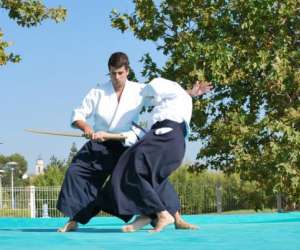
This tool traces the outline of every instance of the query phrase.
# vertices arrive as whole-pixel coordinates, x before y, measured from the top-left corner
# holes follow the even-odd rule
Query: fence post
[[[35,186],[31,186],[29,187],[30,193],[30,214],[31,218],[35,218],[36,216],[36,210],[35,195]]]
[[[217,213],[221,213],[222,211],[222,187],[220,182],[217,182],[216,187],[216,199]]]
[[[44,203],[42,207],[42,217],[45,218],[49,218],[48,209],[48,204],[46,203]]]
[[[2,184],[2,177],[0,174],[0,209],[4,208],[3,207],[3,199]]]

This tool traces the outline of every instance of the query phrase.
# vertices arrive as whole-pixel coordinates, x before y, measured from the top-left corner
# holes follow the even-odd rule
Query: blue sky
[[[131,66],[135,72],[139,80],[144,81],[139,73],[142,69],[142,65],[139,61],[144,53],[150,53],[158,65],[162,65],[165,60],[161,53],[156,51],[154,43],[138,41],[130,32],[123,33],[111,27],[109,17],[110,11],[114,8],[123,12],[133,13],[134,7],[131,1],[118,0],[102,1],[96,0],[82,1],[53,0],[44,2],[47,6],[52,7],[61,5],[67,8],[68,16],[64,23],[57,24],[52,21],[46,21],[41,26],[30,28],[23,28],[18,26],[7,17],[6,11],[0,9],[0,26],[4,33],[4,40],[14,42],[13,46],[8,50],[22,55],[22,61],[18,64],[9,64],[0,68],[0,107],[1,123],[0,142],[5,143],[0,146],[0,154],[9,155],[15,153],[21,153],[28,162],[29,171],[32,172],[36,160],[40,155],[47,165],[51,156],[54,155],[60,159],[67,159],[71,145],[74,141],[79,149],[86,140],[63,137],[36,135],[24,132],[24,128],[34,128],[64,131],[72,131],[69,124],[72,109],[79,105],[81,101],[90,88],[101,82],[108,80],[107,60],[112,52],[122,51],[128,54]],[[199,147],[198,143],[189,143],[187,149],[186,160],[193,160]]]

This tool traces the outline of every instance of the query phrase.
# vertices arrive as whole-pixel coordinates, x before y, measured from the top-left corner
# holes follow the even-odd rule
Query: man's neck
[[[122,94],[125,87],[126,82],[122,85],[116,85],[118,86],[114,85],[113,85],[115,92],[116,93],[118,102],[119,102]]]

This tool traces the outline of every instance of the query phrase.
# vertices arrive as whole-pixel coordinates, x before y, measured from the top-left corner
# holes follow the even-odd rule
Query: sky
[[[49,7],[55,7],[60,5],[67,8],[68,14],[65,22],[57,24],[50,20],[37,27],[27,28],[18,27],[13,20],[9,19],[5,10],[0,9],[0,27],[4,33],[4,40],[14,42],[8,51],[21,55],[22,61],[18,64],[10,63],[0,69],[0,143],[0,154],[7,156],[16,153],[23,155],[27,161],[29,173],[33,173],[36,160],[41,157],[47,165],[52,155],[60,159],[67,159],[73,142],[75,142],[78,149],[85,143],[85,139],[53,136],[36,135],[24,131],[25,128],[31,128],[61,131],[76,131],[70,127],[70,121],[72,110],[79,105],[88,91],[98,83],[109,80],[107,65],[108,58],[113,52],[122,51],[128,54],[131,66],[140,82],[145,80],[141,77],[142,65],[139,61],[145,53],[149,53],[158,65],[163,65],[166,59],[156,48],[154,43],[141,41],[135,38],[131,32],[122,33],[118,30],[111,27],[109,16],[112,9],[116,9],[122,12],[132,13],[134,9],[133,1],[115,0],[105,1],[93,0],[85,1],[51,0],[43,2]],[[195,158],[196,154],[200,147],[199,143],[188,143],[185,161],[192,162]]]

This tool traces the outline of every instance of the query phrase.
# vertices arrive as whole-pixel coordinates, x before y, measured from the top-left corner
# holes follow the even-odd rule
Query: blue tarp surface
[[[86,225],[81,225],[78,231],[66,233],[56,233],[57,228],[63,225],[68,220],[65,218],[40,218],[36,219],[18,218],[0,218],[0,250],[74,250],[111,250],[115,249],[122,250],[144,249],[155,250],[175,250],[180,249],[193,250],[209,250],[213,249],[224,250],[231,250],[235,249],[246,250],[258,250],[262,249],[267,250],[300,250],[300,212],[292,212],[290,213],[265,213],[230,215],[203,215],[183,216],[188,221],[201,227],[197,231],[175,230],[173,226],[169,226],[160,233],[148,233],[149,227],[134,233],[123,233],[119,230],[123,224],[123,222],[113,217],[96,217],[91,222]]]

